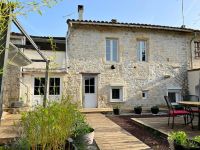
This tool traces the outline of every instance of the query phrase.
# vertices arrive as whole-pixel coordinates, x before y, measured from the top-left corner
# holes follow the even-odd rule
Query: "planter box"
[[[175,142],[174,143],[174,150],[200,150],[200,143],[196,142],[192,140],[188,140],[188,142],[189,142],[196,145],[196,147],[186,147],[182,145],[180,145]]]

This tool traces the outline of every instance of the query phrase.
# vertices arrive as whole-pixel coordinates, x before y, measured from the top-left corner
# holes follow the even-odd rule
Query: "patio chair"
[[[166,102],[168,109],[168,125],[169,127],[170,117],[173,117],[172,126],[172,130],[174,127],[174,118],[177,116],[183,116],[185,125],[186,125],[186,116],[189,115],[190,116],[192,128],[193,128],[192,119],[189,111],[185,110],[175,110],[171,103],[170,102],[169,98],[167,97],[169,96],[164,96],[164,98]]]
[[[183,97],[183,101],[188,101],[199,102],[199,97],[196,95],[186,95],[184,96]],[[186,110],[191,111],[189,112],[193,112],[191,113],[193,118],[194,118],[194,113],[199,113],[200,110],[198,108],[186,107]],[[188,121],[188,118],[187,119]]]

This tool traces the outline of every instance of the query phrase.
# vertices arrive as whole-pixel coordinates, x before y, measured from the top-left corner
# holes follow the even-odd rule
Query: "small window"
[[[143,40],[138,40],[137,43],[137,49],[138,61],[147,61],[147,41]]]
[[[116,39],[106,39],[106,61],[108,61],[117,62],[118,60],[118,40]]]
[[[60,95],[60,78],[50,78],[49,83],[49,95]]]
[[[195,58],[200,58],[200,41],[197,42],[196,40],[194,43],[195,49],[194,54],[195,52]]]
[[[45,78],[35,78],[34,81],[34,95],[44,95],[45,80]]]
[[[143,99],[147,99],[148,97],[148,91],[143,91],[142,93],[142,97]]]
[[[181,90],[177,89],[169,89],[168,92],[168,97],[171,103],[176,103],[176,102],[181,100]]]
[[[111,102],[122,102],[123,100],[123,87],[117,87],[113,86],[112,88],[111,86],[111,92],[110,90],[111,94],[110,92],[111,99]]]

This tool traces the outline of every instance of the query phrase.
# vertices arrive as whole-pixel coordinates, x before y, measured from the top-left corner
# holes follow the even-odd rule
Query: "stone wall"
[[[88,73],[98,73],[98,107],[108,107],[114,103],[110,103],[110,84],[115,83],[122,83],[125,90],[125,99],[124,106],[132,108],[135,105],[142,105],[147,106],[163,104],[164,102],[163,96],[167,94],[167,89],[177,87],[183,88],[185,93],[187,86],[186,74],[188,63],[188,55],[190,48],[190,35],[179,32],[138,29],[130,28],[90,26],[84,25],[79,26],[73,24],[73,27],[69,27],[70,35],[67,42],[68,46],[67,50],[69,57],[69,81],[68,88],[74,97],[74,99],[82,101],[82,77],[81,72]],[[119,55],[120,61],[116,63],[105,62],[106,38],[117,38],[119,41]],[[148,41],[148,62],[137,62],[137,39],[144,39]],[[148,99],[142,99],[142,90],[148,90]],[[115,69],[111,69],[111,65],[115,65]]]
[[[3,100],[3,104],[7,107],[9,106],[11,101],[19,101],[20,97],[19,98],[20,92],[20,68],[17,66],[12,65],[8,64],[7,67],[6,75],[5,78],[4,83]]]

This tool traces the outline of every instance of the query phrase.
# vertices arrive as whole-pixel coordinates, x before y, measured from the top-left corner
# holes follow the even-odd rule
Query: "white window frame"
[[[123,102],[124,100],[124,87],[122,86],[111,86],[110,89],[110,102]],[[112,89],[119,89],[120,91],[120,99],[113,99],[112,96]]]
[[[142,99],[147,99],[148,97],[148,91],[142,91]],[[144,93],[144,97],[143,95]]]
[[[167,97],[169,92],[171,93],[175,93],[175,98],[176,96],[175,102],[172,102],[172,104],[178,102],[179,100],[180,102],[182,98],[181,95],[181,89],[168,89],[167,93]]]
[[[49,77],[49,81],[48,79],[49,83],[47,85],[47,90],[48,96],[60,96],[62,92],[61,85],[61,77],[56,77],[52,76],[54,77]],[[50,92],[50,80],[51,78],[55,78],[53,79],[58,78],[60,79],[60,83],[59,87],[60,91],[59,90],[59,95],[51,95]],[[36,77],[34,77],[33,82],[33,95],[36,96],[44,96],[40,94],[41,95],[35,95],[35,78],[40,78],[38,79],[44,78],[46,77],[40,76]],[[40,87],[42,86],[38,86],[36,87]],[[44,87],[45,89],[45,84]]]
[[[147,46],[147,40],[137,40],[137,49],[138,57],[138,61],[147,62],[147,49],[148,51]],[[145,52],[144,56],[145,54],[145,60],[143,60],[143,51]],[[144,50],[143,47],[141,45],[143,44],[144,42]]]
[[[46,79],[43,77],[34,77],[33,84],[33,95],[36,96],[43,96],[42,93],[41,95],[39,91],[39,94],[35,94],[35,88],[37,87],[41,88],[39,87],[43,87],[45,91],[45,84],[44,86],[40,86],[39,84],[39,86],[35,86],[35,79],[39,79],[40,81],[41,78]]]
[[[106,61],[109,62],[119,62],[119,40],[116,38],[106,38]],[[115,39],[117,43],[117,51],[116,49],[117,55],[116,53],[117,60],[114,60],[114,56],[113,53],[114,55],[113,42]],[[110,51],[109,49],[110,53],[110,60],[107,60],[107,40],[111,41],[110,42]]]
[[[49,96],[60,96],[61,94],[61,78],[59,77],[50,77],[49,80],[48,88],[49,90],[48,89],[49,93],[48,91]],[[59,85],[59,94],[58,95],[54,94],[50,94],[50,87],[53,87],[51,86],[50,85],[50,79],[54,78],[52,79],[54,79],[55,82],[55,78],[59,78],[60,82]],[[54,86],[57,87],[58,87],[58,86]],[[55,84],[55,83],[54,82],[54,84]]]

